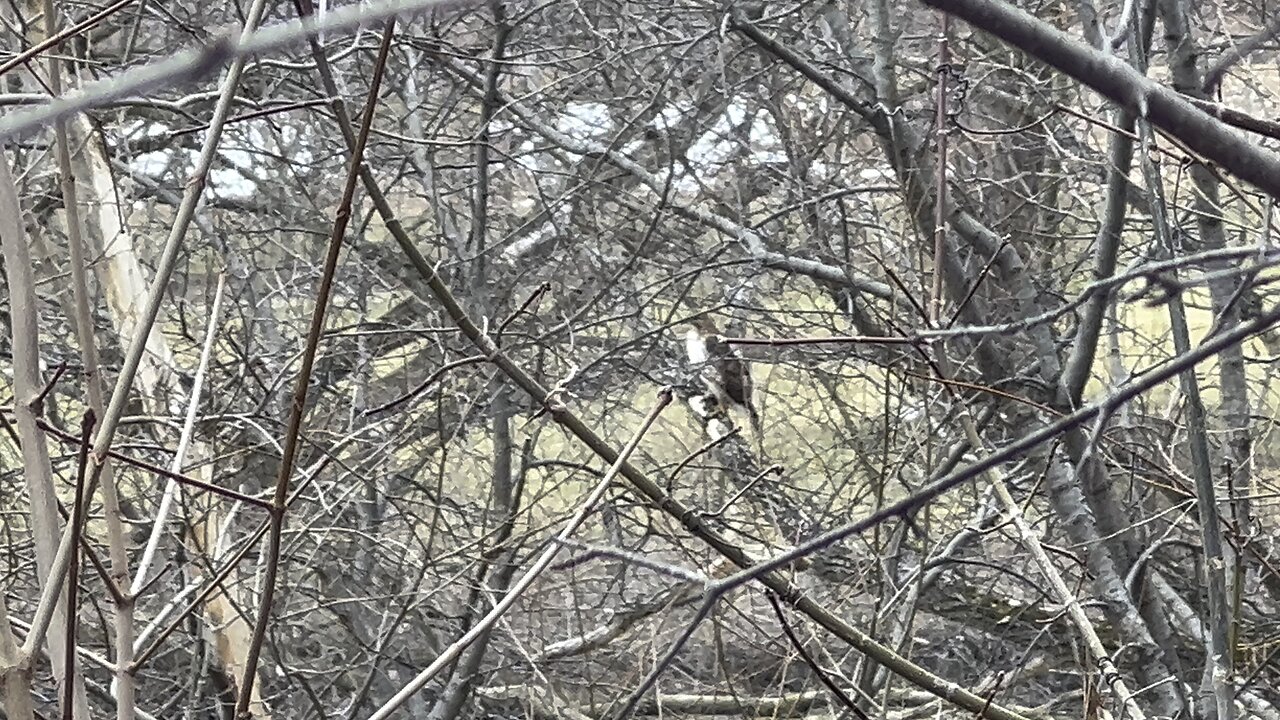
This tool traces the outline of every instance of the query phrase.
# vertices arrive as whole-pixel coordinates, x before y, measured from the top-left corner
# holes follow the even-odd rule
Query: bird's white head
[[[686,331],[685,338],[686,351],[689,357],[690,362],[695,365],[707,362],[708,358],[704,335],[695,327],[691,327]]]

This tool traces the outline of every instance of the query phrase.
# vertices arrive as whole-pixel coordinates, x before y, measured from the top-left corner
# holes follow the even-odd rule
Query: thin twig
[[[259,119],[290,111],[309,108],[331,102],[331,98],[314,98],[290,103],[274,105],[255,111],[246,113],[229,118],[225,124],[230,125],[254,119]],[[171,130],[167,134],[170,139],[204,130],[209,127],[207,123],[198,125]]]
[[[533,291],[520,307],[513,312],[499,325],[495,335],[495,340],[500,342],[500,339],[508,326],[521,315],[527,312],[527,310],[541,299],[551,288],[551,282],[544,281]]]
[[[68,366],[64,359],[55,370],[52,376],[45,384],[39,393],[28,403],[28,407],[34,412],[39,414],[45,400],[56,385],[58,381],[65,372]]]
[[[194,433],[194,427],[201,399],[205,375],[212,355],[213,344],[219,324],[220,311],[225,288],[225,274],[219,274],[208,317],[205,338],[187,402],[187,411],[177,447],[170,464],[171,472],[177,475],[184,460],[186,452]],[[144,551],[135,571],[129,592],[134,595],[141,589],[163,533],[177,488],[175,479],[170,477],[163,492]],[[271,508],[270,503],[252,498],[259,507]],[[198,487],[206,484],[200,481],[193,481]],[[238,493],[234,493],[241,498],[252,497]]]
[[[88,440],[91,436],[96,419],[93,409],[89,407],[84,414],[81,425],[81,437],[83,441],[78,452],[76,485],[70,526],[73,538],[69,571],[71,579],[67,592],[67,605],[64,667],[62,708],[63,720],[72,720],[75,706],[76,672],[76,635],[78,611],[78,598],[79,542],[84,523],[86,469],[88,465]]]
[[[381,405],[365,410],[363,414],[367,416],[374,415],[394,408],[420,395],[442,376],[451,370],[467,365],[480,363],[486,361],[488,357],[481,355],[474,355],[444,364],[415,387],[406,393]]]
[[[851,335],[847,336],[786,338],[751,338],[747,337],[733,338],[723,338],[724,342],[736,345],[781,347],[779,346],[791,346],[843,344],[888,345],[918,345],[930,343],[931,339],[914,337],[872,336]]]
[[[747,492],[766,477],[771,474],[783,475],[784,470],[784,466],[775,464],[770,466],[759,472],[751,479],[735,492],[732,496],[725,500],[717,510],[703,513],[705,517],[721,517]]]
[[[947,209],[948,120],[948,82],[952,69],[950,65],[950,46],[948,38],[950,26],[950,16],[939,11],[938,15],[941,25],[938,42],[937,80],[935,98],[935,120],[936,168],[933,224],[933,273],[930,294],[929,314],[924,321],[933,327],[940,327],[944,301],[944,260],[946,255]]]
[[[582,550],[582,554],[550,567],[549,570],[558,572],[578,567],[594,559],[603,558],[616,560],[651,570],[657,573],[671,576],[687,583],[705,584],[708,579],[704,574],[690,570],[671,564],[659,562],[646,555],[617,548],[591,545],[568,538],[562,539],[558,538],[554,541],[572,549]]]
[[[667,484],[666,486],[669,493],[672,489],[677,477],[692,461],[720,445],[724,443],[731,438],[740,435],[740,428],[735,427],[731,431],[720,436],[713,438],[687,455],[676,466],[668,476]]]
[[[113,459],[149,472],[166,479],[196,488],[234,500],[247,503],[268,510],[272,507],[270,502],[232,489],[215,485],[166,469],[143,460],[131,457],[118,451],[109,449],[101,456]],[[82,443],[81,439],[54,426],[43,420],[38,420],[37,425],[44,432],[65,443],[72,445],[78,445]]]

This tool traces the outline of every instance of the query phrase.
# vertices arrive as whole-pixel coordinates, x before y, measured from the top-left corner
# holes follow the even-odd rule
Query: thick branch
[[[921,0],[926,4],[952,14],[1070,75],[1115,102],[1177,138],[1193,150],[1274,197],[1280,197],[1280,156],[1241,137],[1226,125],[1201,110],[1174,90],[1144,76],[1115,56],[1096,50],[1023,11],[999,0]]]

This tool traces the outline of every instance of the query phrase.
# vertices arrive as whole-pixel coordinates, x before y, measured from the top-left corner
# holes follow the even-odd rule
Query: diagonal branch
[[[1053,66],[1170,134],[1200,154],[1274,197],[1280,197],[1280,155],[1254,144],[1199,108],[1176,91],[1146,77],[1117,57],[1090,47],[1016,7],[999,0],[922,0],[925,4],[945,11]]]
[[[236,717],[247,717],[260,656],[273,603],[281,552],[282,535],[291,478],[299,444],[302,423],[305,417],[308,392],[321,338],[342,243],[351,215],[351,208],[374,115],[379,103],[379,94],[395,30],[395,20],[387,20],[376,60],[361,126],[352,148],[347,177],[336,213],[320,280],[316,292],[315,304],[292,399],[284,441],[280,468],[276,478],[265,568],[256,621],[240,685],[236,708]]]
[[[453,0],[385,0],[381,3],[348,5],[328,13],[321,19],[309,18],[293,22],[278,23],[260,31],[244,33],[239,38],[223,32],[203,46],[175,54],[166,59],[123,74],[95,82],[39,108],[13,113],[0,121],[0,140],[8,140],[52,124],[56,120],[123,99],[149,95],[159,90],[203,79],[228,62],[242,65],[251,56],[262,55],[299,42],[320,32],[352,29],[423,11],[453,4]]]

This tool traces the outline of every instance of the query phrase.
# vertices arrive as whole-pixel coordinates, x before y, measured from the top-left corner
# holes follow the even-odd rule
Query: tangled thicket
[[[706,0],[413,3],[387,35],[380,17],[242,54],[217,39],[257,21],[269,34],[307,14],[328,23],[356,5],[119,2],[112,5],[31,2],[6,6],[0,230],[7,293],[0,301],[0,510],[4,521],[0,659],[7,718],[54,717],[69,697],[78,717],[292,718],[453,717],[616,718],[657,715],[828,718],[1159,716],[1280,718],[1280,559],[1277,549],[1274,359],[1279,354],[1271,197],[1231,171],[1277,167],[1278,9],[1273,0],[1020,3],[1035,19],[1010,24],[1007,0],[723,3]],[[685,325],[708,314],[751,365],[764,437],[715,403],[685,351]],[[1132,84],[1118,106],[1104,79],[1117,63],[1172,89],[1213,115],[1248,151],[1183,134]],[[220,48],[245,64],[193,63],[123,100],[102,93],[184,47]],[[80,533],[72,622],[63,599],[45,625],[40,610],[67,526]],[[8,132],[50,95],[81,90],[100,99],[41,127]],[[743,582],[725,582],[745,559],[759,563],[808,542],[804,558]],[[405,700],[395,695],[471,629],[468,645]],[[613,455],[636,438],[625,472],[612,474]],[[70,634],[78,682],[63,683]],[[155,324],[145,310],[153,285],[161,292]],[[75,524],[77,482],[92,493]],[[979,473],[971,463],[1016,446]]]

